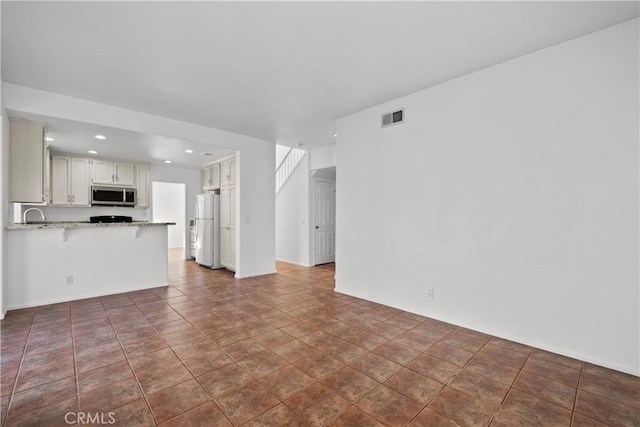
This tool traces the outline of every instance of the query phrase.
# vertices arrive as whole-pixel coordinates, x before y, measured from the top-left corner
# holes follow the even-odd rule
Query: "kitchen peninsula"
[[[8,225],[8,247],[9,285],[6,296],[8,309],[15,309],[165,286],[168,281],[167,226],[175,223],[134,222],[111,223],[69,222],[48,222]]]

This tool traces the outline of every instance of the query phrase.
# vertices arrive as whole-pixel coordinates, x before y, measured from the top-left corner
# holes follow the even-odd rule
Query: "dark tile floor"
[[[258,426],[402,426],[640,426],[640,379],[544,351],[333,292],[333,265],[305,268],[279,263],[277,275],[237,280],[227,271],[213,271],[179,259],[177,251],[170,254],[170,287],[9,312],[1,324],[1,403],[3,424],[10,426],[60,426],[94,424],[133,426],[224,426],[235,425]]]

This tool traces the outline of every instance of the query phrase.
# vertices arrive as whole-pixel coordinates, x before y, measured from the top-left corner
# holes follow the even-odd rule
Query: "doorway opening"
[[[186,230],[186,184],[180,183],[158,182],[154,181],[152,184],[152,220],[155,222],[175,222],[175,226],[168,226],[168,248],[176,250],[180,249],[184,259],[184,254]]]

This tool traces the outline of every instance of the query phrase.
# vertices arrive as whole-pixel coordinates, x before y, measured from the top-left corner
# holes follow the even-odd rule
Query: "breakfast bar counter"
[[[176,225],[172,222],[158,222],[138,221],[124,222],[102,223],[95,223],[87,221],[55,221],[35,222],[25,223],[27,224],[22,223],[6,225],[6,229],[10,230],[23,229],[40,229],[63,228],[86,228],[109,227],[137,227],[142,226],[146,227],[151,226],[157,226]]]
[[[168,236],[167,227],[176,223],[133,222],[95,223],[78,221],[70,222],[63,221],[7,225],[8,265],[7,309],[23,308],[164,286],[168,286]]]

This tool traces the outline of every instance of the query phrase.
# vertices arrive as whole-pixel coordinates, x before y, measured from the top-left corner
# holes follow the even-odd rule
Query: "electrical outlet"
[[[74,280],[73,275],[69,275],[71,276],[67,276],[66,281],[67,284],[73,284],[74,282]]]
[[[432,288],[428,290],[428,298],[432,299],[435,298],[435,290],[436,289]]]

